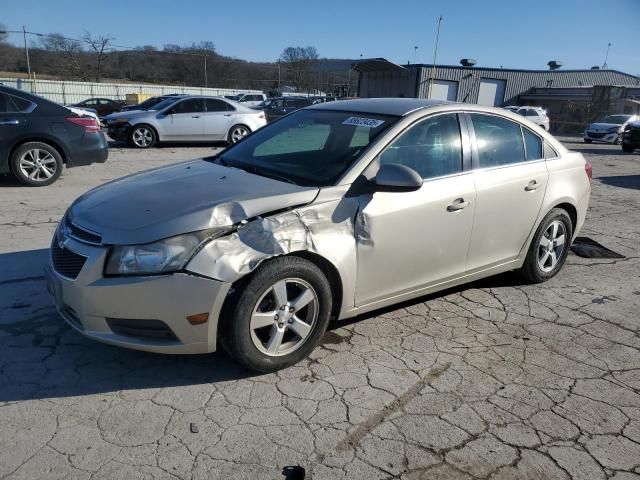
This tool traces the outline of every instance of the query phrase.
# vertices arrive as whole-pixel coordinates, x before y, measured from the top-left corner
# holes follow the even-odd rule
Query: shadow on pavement
[[[623,176],[614,176],[598,177],[597,180],[606,185],[623,188],[633,189],[640,190],[640,175],[625,175]]]

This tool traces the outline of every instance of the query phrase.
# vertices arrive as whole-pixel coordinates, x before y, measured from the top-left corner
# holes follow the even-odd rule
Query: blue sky
[[[108,34],[116,38],[116,43],[126,45],[188,44],[205,40],[213,41],[219,53],[249,60],[274,61],[286,46],[315,46],[322,57],[338,58],[383,57],[399,63],[413,62],[414,46],[418,46],[416,61],[426,63],[432,60],[437,18],[441,13],[444,18],[438,60],[442,64],[457,64],[462,57],[476,58],[479,66],[547,69],[546,62],[553,59],[562,61],[565,69],[586,68],[603,63],[608,41],[612,43],[608,64],[612,68],[640,75],[640,0],[458,0],[450,1],[415,0],[325,1],[313,2],[282,0],[276,2],[195,0],[179,2],[175,0],[98,1],[94,0],[0,0],[0,22],[15,30],[26,24],[28,30],[45,33],[58,32],[77,38],[87,29],[96,34]],[[22,39],[14,35],[10,39],[16,43]]]

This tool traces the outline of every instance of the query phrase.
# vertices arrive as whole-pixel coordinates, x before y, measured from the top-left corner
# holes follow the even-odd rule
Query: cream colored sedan
[[[111,182],[81,196],[68,210],[53,239],[48,270],[49,287],[61,316],[78,331],[93,339],[125,347],[163,353],[206,353],[223,347],[244,366],[260,372],[273,371],[301,361],[317,345],[331,318],[344,319],[497,273],[516,270],[531,282],[544,282],[558,273],[564,264],[570,245],[585,220],[590,191],[591,167],[579,153],[570,152],[551,135],[519,115],[497,108],[411,99],[364,99],[320,104],[294,112],[248,136],[216,156],[165,167]]]

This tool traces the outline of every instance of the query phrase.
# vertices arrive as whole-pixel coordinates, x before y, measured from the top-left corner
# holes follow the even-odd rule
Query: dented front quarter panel
[[[187,266],[188,271],[226,282],[233,283],[255,270],[264,261],[278,256],[299,252],[309,252],[319,255],[332,264],[338,272],[342,287],[342,312],[353,308],[357,266],[354,226],[363,198],[346,196],[348,186],[323,188],[313,204],[268,216],[262,216],[239,224],[236,230],[228,235],[213,240],[197,253]]]

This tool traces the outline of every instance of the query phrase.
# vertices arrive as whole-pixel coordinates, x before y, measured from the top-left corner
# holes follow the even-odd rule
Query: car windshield
[[[300,110],[258,131],[224,152],[214,160],[225,165],[243,169],[253,173],[305,186],[325,186],[334,184],[348,169],[370,143],[391,125],[397,121],[398,117],[352,112],[317,110]]]
[[[148,110],[158,111],[163,109],[171,105],[176,102],[180,98],[172,97],[171,98],[167,98],[147,109],[150,109]]]
[[[605,123],[621,125],[628,121],[631,117],[631,115],[609,115],[600,120],[599,119],[599,123]]]

